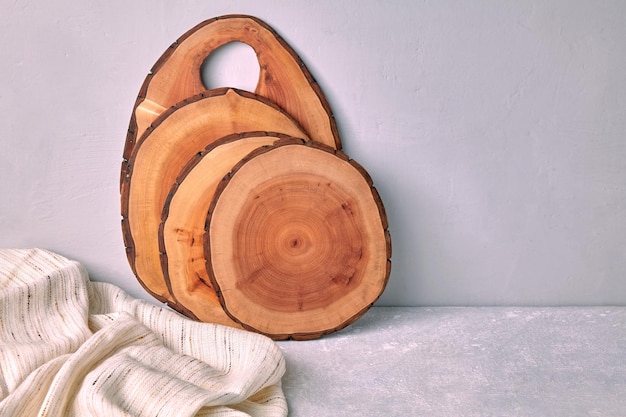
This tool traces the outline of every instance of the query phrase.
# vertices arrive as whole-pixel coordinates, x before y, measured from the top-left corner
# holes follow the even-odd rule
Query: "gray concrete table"
[[[317,340],[302,342],[290,341],[278,342],[287,360],[287,372],[283,380],[283,387],[288,400],[292,417],[357,416],[533,416],[603,416],[626,417],[626,307],[569,307],[547,308],[482,307],[395,308],[374,307],[355,323],[342,331]]]

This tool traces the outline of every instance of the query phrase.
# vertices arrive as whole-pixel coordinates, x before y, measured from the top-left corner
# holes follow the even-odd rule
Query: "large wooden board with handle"
[[[156,118],[170,107],[192,96],[206,91],[201,75],[201,68],[204,61],[214,50],[230,42],[242,42],[253,48],[259,61],[259,78],[255,93],[270,100],[292,116],[314,140],[324,143],[337,149],[342,149],[336,124],[329,105],[320,87],[296,52],[268,25],[256,17],[244,15],[228,15],[206,20],[184,34],[166,50],[152,68],[141,88],[133,110],[124,152],[124,159],[129,159],[137,141]]]

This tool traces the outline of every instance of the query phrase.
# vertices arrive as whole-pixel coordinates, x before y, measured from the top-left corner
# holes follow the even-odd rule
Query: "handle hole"
[[[254,92],[258,83],[260,70],[258,60],[255,51],[248,45],[238,41],[234,41],[226,44],[213,51],[204,61],[201,67],[201,78],[204,85],[207,89],[212,89],[220,87],[231,87]]]

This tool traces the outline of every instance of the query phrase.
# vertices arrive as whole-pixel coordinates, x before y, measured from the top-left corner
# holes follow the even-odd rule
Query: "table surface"
[[[287,361],[287,371],[283,379],[283,387],[289,404],[291,417],[358,416],[495,416],[499,417],[512,416],[626,416],[626,307],[554,307],[550,308],[482,307],[441,307],[427,308],[373,307],[359,320],[344,330],[313,341],[278,341]]]

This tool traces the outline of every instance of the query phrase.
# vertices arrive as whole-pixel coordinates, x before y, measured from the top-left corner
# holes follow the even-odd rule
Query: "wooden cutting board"
[[[390,272],[391,242],[387,227],[387,218],[380,198],[369,177],[361,167],[341,152],[317,142],[291,139],[276,142],[273,146],[259,148],[235,165],[231,172],[218,185],[207,215],[204,248],[209,278],[226,313],[245,328],[269,335],[275,339],[310,339],[339,330],[360,317],[379,297],[386,285]]]

